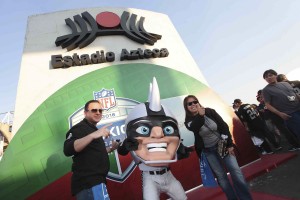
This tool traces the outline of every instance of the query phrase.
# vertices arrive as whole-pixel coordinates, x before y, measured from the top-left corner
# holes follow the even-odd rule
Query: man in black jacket
[[[72,156],[73,160],[72,171],[73,172],[71,184],[72,195],[76,195],[76,199],[92,199],[87,197],[89,196],[93,199],[102,199],[109,200],[109,197],[106,186],[106,179],[109,169],[109,158],[107,153],[110,153],[118,147],[118,142],[113,142],[111,147],[106,147],[103,138],[109,137],[110,133],[108,129],[107,129],[111,124],[103,126],[99,130],[96,126],[102,117],[102,105],[96,100],[90,100],[85,105],[84,112],[85,118],[69,130],[66,135],[66,139],[64,143],[64,154],[67,156]]]

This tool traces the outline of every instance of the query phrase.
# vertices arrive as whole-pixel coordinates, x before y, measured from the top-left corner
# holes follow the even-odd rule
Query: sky
[[[168,15],[210,86],[230,107],[235,98],[240,98],[245,103],[256,103],[256,92],[267,84],[262,77],[263,72],[268,69],[273,69],[280,73],[287,74],[290,80],[300,80],[300,11],[300,1],[294,0],[196,0],[192,1],[180,0],[88,0],[53,0],[49,1],[27,0],[17,1],[1,0],[0,5],[1,14],[0,21],[0,45],[0,121],[6,111],[14,111],[21,60],[24,46],[27,22],[28,16],[59,11],[82,8],[107,7],[137,8],[162,13]]]

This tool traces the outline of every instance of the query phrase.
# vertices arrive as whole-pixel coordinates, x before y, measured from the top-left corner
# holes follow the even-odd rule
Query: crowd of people
[[[160,104],[159,90],[150,94],[147,102],[137,105],[129,114],[125,122],[127,138],[121,143],[114,141],[111,147],[105,147],[103,139],[109,136],[108,124],[99,129],[95,127],[102,117],[102,105],[96,100],[91,100],[85,104],[84,112],[85,118],[67,132],[64,144],[64,155],[73,157],[72,173],[72,194],[78,199],[109,199],[105,181],[109,170],[109,159],[107,153],[117,150],[120,155],[127,155],[129,151],[142,173],[143,191],[143,199],[159,200],[160,193],[165,193],[173,199],[183,200],[187,197],[181,184],[172,174],[169,167],[170,163],[177,161],[177,158],[185,158],[189,155],[180,156],[178,150],[183,146],[188,155],[190,149],[182,145],[177,121],[175,116],[165,107]],[[284,136],[289,144],[288,151],[295,151],[300,150],[300,81],[290,81],[283,75],[277,75],[276,71],[271,69],[263,72],[263,77],[268,83],[263,89],[258,91],[257,96],[258,105],[244,103],[239,99],[234,99],[233,106],[235,112],[242,122],[250,135],[253,143],[261,154],[271,154],[282,149],[281,137]],[[229,200],[248,200],[252,199],[247,183],[235,157],[235,146],[228,125],[214,109],[202,106],[197,97],[193,95],[187,95],[182,102],[185,112],[185,126],[194,136],[194,148],[199,158],[205,156],[221,189]],[[220,145],[224,140],[226,154],[220,154]],[[227,171],[231,174],[232,182],[228,179]],[[155,79],[154,84],[151,88],[157,88]]]
[[[279,74],[274,70],[270,69],[263,72],[263,77],[268,84],[262,89],[258,90],[256,97],[259,105],[253,104],[246,104],[241,101],[241,99],[235,99],[233,103],[233,108],[249,133],[254,144],[258,149],[261,154],[271,154],[282,149],[281,139],[283,135],[288,143],[288,151],[295,151],[300,150],[300,85],[300,81],[297,80],[293,81],[288,80],[284,74]]]

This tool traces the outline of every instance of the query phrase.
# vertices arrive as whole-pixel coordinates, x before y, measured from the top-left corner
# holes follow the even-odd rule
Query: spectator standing
[[[118,142],[113,141],[111,147],[106,147],[103,138],[109,137],[110,133],[107,128],[111,125],[102,126],[99,130],[96,126],[102,117],[102,105],[96,100],[90,100],[85,104],[84,111],[85,118],[80,122],[74,126],[67,132],[64,144],[64,154],[73,158],[71,188],[72,194],[78,200],[99,200],[97,199],[109,200],[109,197],[106,186],[106,177],[110,167],[108,154],[118,147]]]
[[[271,117],[273,115],[274,115],[273,113],[269,111],[265,105],[264,100],[262,96],[262,90],[259,90],[256,97],[257,97],[257,102],[258,100],[259,104],[257,108],[257,110],[259,113],[259,114],[264,121],[267,127],[270,132],[275,134],[276,141],[279,143],[280,143],[281,138],[279,129],[277,127],[274,123]]]
[[[297,150],[300,146],[300,144],[298,141],[297,137],[292,133],[290,131],[286,126],[284,123],[284,120],[277,115],[269,111],[265,105],[264,100],[262,94],[262,90],[260,90],[258,91],[257,100],[262,102],[260,104],[258,107],[259,112],[262,113],[263,113],[263,115],[266,120],[266,125],[271,129],[274,127],[276,131],[277,128],[280,134],[280,137],[284,136],[291,147],[287,150],[292,151],[293,151]]]
[[[287,82],[293,87],[296,94],[300,95],[300,81],[297,80],[293,81],[289,81],[285,75],[284,74],[280,74],[278,75],[277,76],[277,82]]]
[[[242,121],[250,135],[261,139],[265,141],[261,144],[261,147],[269,154],[273,153],[273,152],[268,143],[266,139],[273,145],[276,151],[282,149],[282,148],[277,141],[276,143],[275,135],[268,130],[263,120],[259,115],[258,111],[254,109],[253,108],[250,104],[243,104],[241,100],[239,99],[235,99],[233,103],[238,109],[238,114],[239,114]]]
[[[297,94],[295,92],[290,84],[286,82],[277,82],[277,72],[271,69],[267,70],[263,73],[263,78],[269,83],[263,90],[263,97],[266,105],[269,110],[283,119],[285,123],[289,130],[297,136],[299,141],[300,137],[300,96]]]
[[[185,124],[186,128],[194,133],[195,139],[195,146],[196,152],[199,158],[201,157],[201,152],[203,151],[209,163],[212,170],[216,176],[219,184],[223,191],[226,195],[228,199],[234,199],[251,200],[252,198],[249,189],[239,166],[238,165],[234,152],[234,146],[228,126],[221,117],[214,109],[208,108],[204,108],[199,102],[197,98],[193,95],[189,95],[184,99],[183,104],[186,114],[185,120]],[[221,133],[228,136],[227,147],[229,154],[223,158],[219,154],[217,150],[217,144],[220,139],[217,135],[221,135]],[[230,173],[233,183],[233,187],[231,184],[227,176],[226,170],[224,164]]]

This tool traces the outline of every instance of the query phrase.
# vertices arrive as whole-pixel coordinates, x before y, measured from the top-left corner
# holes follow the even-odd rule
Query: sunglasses
[[[188,106],[192,106],[193,104],[197,104],[200,103],[196,100],[193,100],[195,101],[189,102],[187,104]]]
[[[86,110],[91,112],[93,113],[95,113],[99,112],[100,114],[104,111],[101,109],[93,109],[89,110]]]

